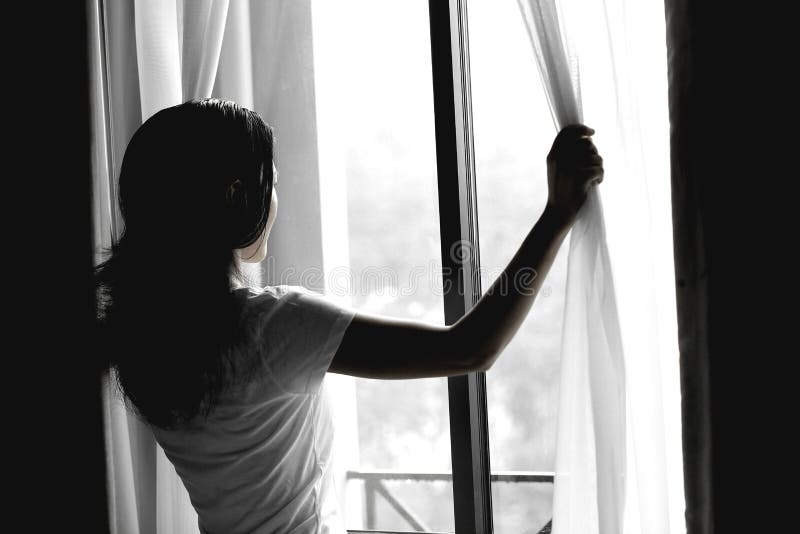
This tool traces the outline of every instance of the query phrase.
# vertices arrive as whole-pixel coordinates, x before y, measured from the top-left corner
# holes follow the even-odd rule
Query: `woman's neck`
[[[237,255],[235,258],[235,269],[231,276],[231,286],[233,290],[249,287],[261,287],[261,274],[259,264],[241,262]]]

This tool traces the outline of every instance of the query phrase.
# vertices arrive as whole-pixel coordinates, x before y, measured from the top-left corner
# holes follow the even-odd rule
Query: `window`
[[[318,2],[313,5],[315,82],[320,150],[328,159],[321,178],[337,181],[347,192],[340,209],[329,220],[340,221],[346,215],[346,229],[335,237],[348,252],[327,268],[329,296],[348,299],[358,310],[442,324],[444,320],[441,280],[437,276],[440,250],[433,99],[427,2],[419,0],[405,3],[349,0],[342,2]],[[431,473],[449,473],[450,463],[447,381],[443,378],[407,381],[368,380],[329,375],[329,384],[335,384],[338,424],[348,429],[348,435],[338,432],[339,450],[349,457],[344,468],[345,527],[352,529],[369,529],[454,531],[452,492],[449,474],[432,480]],[[348,405],[340,400],[348,397],[356,401]]]
[[[477,253],[477,204],[471,119],[465,2],[385,2],[350,0],[339,3],[312,3],[314,96],[325,283],[328,295],[367,311],[434,322],[454,323],[481,296]],[[338,427],[339,480],[345,504],[345,526],[352,530],[492,532],[492,520],[484,374],[478,373],[455,378],[393,382],[329,376]],[[525,485],[528,474],[497,473],[497,487]],[[510,532],[528,521],[528,516],[509,517]],[[546,498],[540,516],[549,520]]]
[[[392,2],[380,0],[319,1],[252,4],[253,79],[255,107],[277,131],[277,165],[282,176],[278,220],[270,242],[276,264],[263,266],[264,283],[297,283],[325,291],[332,298],[366,311],[451,325],[471,307],[508,262],[547,201],[545,156],[553,139],[552,119],[516,2],[470,2],[465,0]],[[344,505],[345,525],[350,531],[496,533],[539,532],[552,517],[556,409],[567,249],[563,246],[531,314],[492,371],[445,379],[402,381],[373,381],[330,375],[327,381],[337,427],[336,480]]]
[[[275,253],[262,268],[264,283],[297,283],[325,291],[332,298],[367,311],[434,322],[454,323],[479,296],[479,286],[470,282],[477,271],[477,257],[460,258],[452,252],[455,244],[476,241],[475,201],[462,202],[463,191],[473,190],[468,89],[453,77],[469,64],[454,44],[466,22],[463,4],[446,2],[350,0],[339,2],[284,3],[282,10],[269,4],[252,4],[253,18],[270,24],[252,25],[254,99],[256,108],[276,129],[277,168],[281,174],[280,207],[270,246]],[[337,428],[336,477],[348,529],[445,532],[490,532],[491,519],[483,374],[452,378],[395,382],[360,380],[330,374],[327,380]]]

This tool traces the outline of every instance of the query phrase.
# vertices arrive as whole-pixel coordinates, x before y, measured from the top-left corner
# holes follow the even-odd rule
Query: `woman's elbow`
[[[460,352],[462,356],[462,361],[466,361],[466,367],[465,372],[486,372],[492,367],[501,351],[495,348],[482,346],[476,344],[470,347],[466,347]]]
[[[460,366],[465,373],[478,372],[487,372],[493,365],[502,351],[502,347],[497,347],[483,340],[478,340],[463,329],[459,329],[451,327],[450,335],[451,347],[455,349]]]
[[[501,351],[498,349],[487,349],[479,352],[479,353],[475,358],[475,372],[485,372],[489,371],[497,359]]]

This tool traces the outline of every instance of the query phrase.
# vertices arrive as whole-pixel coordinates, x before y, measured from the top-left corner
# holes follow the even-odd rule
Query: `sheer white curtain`
[[[121,222],[115,217],[114,183],[125,147],[132,134],[141,123],[157,111],[195,97],[211,97],[219,61],[229,5],[228,0],[120,0],[92,3],[95,36],[92,40],[93,101],[96,243],[106,250],[119,232]],[[198,533],[197,517],[181,481],[146,425],[127,412],[110,380],[103,384],[110,516],[112,532],[122,534],[157,533]]]
[[[555,534],[684,533],[679,406],[678,356],[669,196],[666,56],[663,6],[656,0],[518,0],[557,128],[581,121],[596,129],[595,142],[605,159],[606,179],[598,191],[592,191],[571,233],[563,330],[552,530]]]

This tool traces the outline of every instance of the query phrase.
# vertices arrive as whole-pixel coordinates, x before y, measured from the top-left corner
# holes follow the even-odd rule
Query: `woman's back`
[[[183,480],[198,515],[201,532],[248,532],[343,533],[330,466],[333,430],[323,387],[323,379],[354,311],[334,306],[317,295],[298,286],[275,286],[261,290],[239,289],[236,294],[241,297],[244,339],[237,347],[237,358],[257,357],[262,364],[253,376],[226,390],[207,419],[199,419],[178,430],[153,429],[157,440]]]

